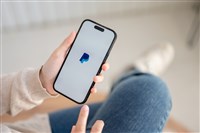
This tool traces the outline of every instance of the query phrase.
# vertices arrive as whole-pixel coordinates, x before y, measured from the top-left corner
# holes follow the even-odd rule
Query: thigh
[[[71,131],[72,126],[76,124],[80,110],[81,106],[73,108],[69,109],[66,109],[54,112],[49,114],[49,119],[52,132],[53,133],[70,133]],[[98,110],[101,105],[101,103],[94,103],[96,104],[91,104],[89,105],[90,111],[88,119],[89,122],[95,114],[97,110]]]
[[[161,79],[152,75],[138,72],[133,72],[122,78],[119,82],[114,85],[113,90],[108,99],[104,102],[88,125],[87,129],[91,128],[95,121],[99,119],[104,121],[105,125],[103,131],[103,132],[110,133],[117,132],[115,133],[122,132],[128,132],[126,133],[133,132],[161,132],[165,124],[171,109],[171,98],[166,85]]]

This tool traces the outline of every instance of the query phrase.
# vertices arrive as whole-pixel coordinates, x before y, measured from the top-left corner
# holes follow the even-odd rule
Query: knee
[[[168,88],[164,82],[159,78],[149,74],[141,73],[139,74],[126,77],[123,81],[119,82],[115,87],[111,95],[109,104],[108,102],[106,107],[113,107],[110,109],[115,108],[111,111],[115,113],[112,114],[117,114],[118,118],[116,117],[114,118],[121,122],[121,125],[125,125],[127,128],[122,130],[132,131],[130,130],[136,130],[139,132],[144,132],[149,130],[149,132],[162,132],[162,130],[165,124],[170,112],[171,108],[171,97]],[[132,121],[136,121],[137,124],[133,124]],[[121,112],[118,110],[122,110]],[[140,125],[139,127],[137,126]]]
[[[172,106],[171,97],[167,86],[160,78],[150,74],[141,74],[137,75],[131,76],[119,84],[119,88],[118,90],[121,95],[125,94],[125,98],[127,98],[128,102],[130,102],[134,101],[134,103],[137,103],[144,107],[148,108],[148,107],[157,109],[170,111]]]

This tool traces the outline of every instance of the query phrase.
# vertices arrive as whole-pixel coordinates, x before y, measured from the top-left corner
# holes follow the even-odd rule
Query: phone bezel
[[[117,36],[116,32],[113,30],[94,21],[89,19],[85,19],[81,24],[75,37],[71,45],[65,58],[57,74],[53,84],[53,89],[60,94],[65,97],[73,101],[78,104],[82,104],[86,102],[90,94],[92,88],[95,84],[95,82],[93,81],[83,101],[81,102],[76,101],[76,100],[71,98],[68,96],[67,96],[61,92],[56,90],[55,88],[55,84],[60,73],[70,52],[73,47],[75,41],[78,35],[80,30],[81,30],[83,24],[87,21],[89,21],[104,28],[113,32],[114,33],[114,37],[106,54],[96,74],[96,75],[100,74],[102,66],[106,61],[114,44],[116,40]]]

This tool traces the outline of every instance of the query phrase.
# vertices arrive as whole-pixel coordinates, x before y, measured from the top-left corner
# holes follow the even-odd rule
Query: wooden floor
[[[27,119],[35,114],[40,113],[46,113],[55,111],[61,109],[73,107],[78,105],[77,104],[67,99],[62,96],[58,96],[57,98],[51,98],[46,100],[40,105],[30,110],[22,112],[16,116],[12,117],[12,116],[6,114],[0,117],[3,123],[4,122],[14,122],[20,120]],[[187,129],[171,117],[170,117],[168,121],[164,130],[164,131],[179,132],[189,132],[188,129]],[[103,101],[106,97],[106,95],[104,94],[99,93],[95,94],[91,94],[91,95],[87,103],[88,104],[90,103]]]

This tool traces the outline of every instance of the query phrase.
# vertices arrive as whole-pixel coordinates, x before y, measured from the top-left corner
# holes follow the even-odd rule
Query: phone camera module
[[[104,29],[96,25],[95,24],[94,28],[102,32],[104,32]]]

